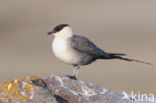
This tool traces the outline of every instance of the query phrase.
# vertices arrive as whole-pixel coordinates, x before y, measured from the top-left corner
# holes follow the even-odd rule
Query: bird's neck
[[[72,29],[70,28],[66,28],[56,34],[55,35],[56,38],[68,37],[72,37],[73,35]]]
[[[74,35],[70,33],[65,33],[63,34],[57,35],[56,38],[61,38],[68,37],[72,37]]]

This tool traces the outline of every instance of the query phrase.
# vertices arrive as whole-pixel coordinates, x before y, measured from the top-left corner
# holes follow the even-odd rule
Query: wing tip
[[[122,53],[108,53],[109,55],[118,56],[126,56],[126,54]]]

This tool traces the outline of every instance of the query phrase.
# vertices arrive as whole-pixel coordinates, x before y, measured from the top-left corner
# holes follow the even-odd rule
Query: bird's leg
[[[73,65],[74,69],[73,67],[73,75],[71,76],[67,75],[65,76],[68,76],[70,79],[77,80],[79,69],[80,68],[79,65]]]
[[[79,67],[80,69],[79,65],[74,65],[73,76],[73,78],[77,79],[79,70]]]

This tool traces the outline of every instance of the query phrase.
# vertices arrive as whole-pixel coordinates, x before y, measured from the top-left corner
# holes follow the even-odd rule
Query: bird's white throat
[[[73,35],[72,28],[69,26],[66,27],[62,29],[62,30],[54,34],[55,37],[58,38],[67,37],[71,37]]]

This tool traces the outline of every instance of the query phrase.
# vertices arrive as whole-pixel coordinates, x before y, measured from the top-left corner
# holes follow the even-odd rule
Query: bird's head
[[[57,25],[51,32],[48,32],[48,35],[51,35],[55,37],[69,37],[73,35],[72,29],[70,25],[66,24],[59,24],[61,25]]]

